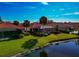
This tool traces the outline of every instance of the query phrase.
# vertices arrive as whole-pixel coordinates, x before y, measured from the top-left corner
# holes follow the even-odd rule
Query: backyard
[[[72,34],[68,34],[62,33],[60,34],[52,34],[47,36],[39,37],[30,35],[28,36],[24,36],[23,38],[14,40],[2,41],[0,43],[0,56],[13,56],[17,54],[18,53],[22,52],[26,50],[29,51],[27,50],[32,49],[38,47],[43,46],[47,43],[53,41],[60,40],[67,39],[70,38],[68,39],[72,38],[75,38],[79,36]],[[29,44],[29,42],[30,42],[30,43]],[[34,43],[34,44],[33,45],[33,43]],[[30,47],[29,48],[29,46],[30,46]]]

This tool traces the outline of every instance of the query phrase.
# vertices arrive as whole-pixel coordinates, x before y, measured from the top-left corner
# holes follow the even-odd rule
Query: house
[[[70,31],[74,29],[73,25],[69,23],[64,22],[66,23],[58,22],[57,25],[58,25],[58,29],[61,31]]]
[[[70,34],[78,34],[79,32],[79,31],[74,31],[70,32]]]
[[[29,28],[31,32],[35,32],[40,31],[40,28],[41,24],[37,22],[35,22],[31,24]]]
[[[18,25],[17,28],[17,30],[21,31],[23,34],[25,31],[25,27],[22,25]]]
[[[79,31],[79,23],[66,22],[49,22],[45,25],[43,25],[38,22],[35,22],[31,24],[30,27],[29,27],[31,32],[34,33],[40,33],[38,34],[43,33],[48,33],[48,34],[52,33],[56,33],[56,31],[59,32],[63,32],[67,33],[75,31]],[[58,31],[56,29],[57,27]]]
[[[8,22],[3,22],[5,23],[0,23],[0,39],[2,39],[9,38],[13,36],[17,33],[19,34],[19,32],[20,34],[23,29],[24,31],[24,27],[20,25],[21,26],[17,26],[13,24]]]
[[[41,25],[40,29],[41,29],[42,32],[45,32],[49,34],[55,32],[55,30],[56,24],[52,23],[48,23],[45,25]]]
[[[79,31],[79,23],[77,22],[73,22],[75,23],[71,23],[76,31]]]
[[[65,29],[75,31],[79,31],[79,23],[75,22],[77,23],[73,22],[70,22],[62,24],[63,25],[63,29]]]
[[[37,22],[35,22],[31,24],[30,27],[29,27],[31,32],[34,33],[38,33],[39,31],[39,35],[41,33],[48,33],[48,34],[52,33],[55,27],[56,26],[51,26],[54,24],[49,24],[43,25]]]

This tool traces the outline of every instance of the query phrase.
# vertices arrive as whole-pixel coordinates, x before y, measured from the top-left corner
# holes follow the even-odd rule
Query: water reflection
[[[40,56],[40,52],[44,50],[45,50],[49,57],[79,57],[79,39],[73,39],[71,40],[62,41],[58,42],[54,42],[48,46],[45,46],[45,47],[38,50],[32,51],[33,52],[28,55],[25,56],[32,57],[39,57]]]
[[[79,45],[79,40],[77,38],[75,41],[76,45]]]

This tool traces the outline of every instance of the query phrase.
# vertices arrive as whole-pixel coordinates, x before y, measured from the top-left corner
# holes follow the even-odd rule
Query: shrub
[[[21,46],[25,49],[27,48],[30,49],[34,47],[32,46],[35,46],[38,41],[36,40],[38,39],[32,39],[27,41]]]
[[[29,32],[25,32],[24,35],[26,36],[31,34]]]
[[[16,34],[10,37],[13,39],[19,39],[23,37],[23,34]]]

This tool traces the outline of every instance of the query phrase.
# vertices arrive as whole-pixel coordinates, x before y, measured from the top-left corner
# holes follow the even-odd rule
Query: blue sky
[[[66,22],[64,21],[69,22],[79,22],[79,2],[0,2],[0,15],[4,21],[11,21],[11,22],[15,20],[19,20],[17,21],[22,22],[25,20],[31,20],[29,21],[34,22],[39,21],[39,19],[41,16],[45,16],[50,20],[52,20],[58,22]]]

